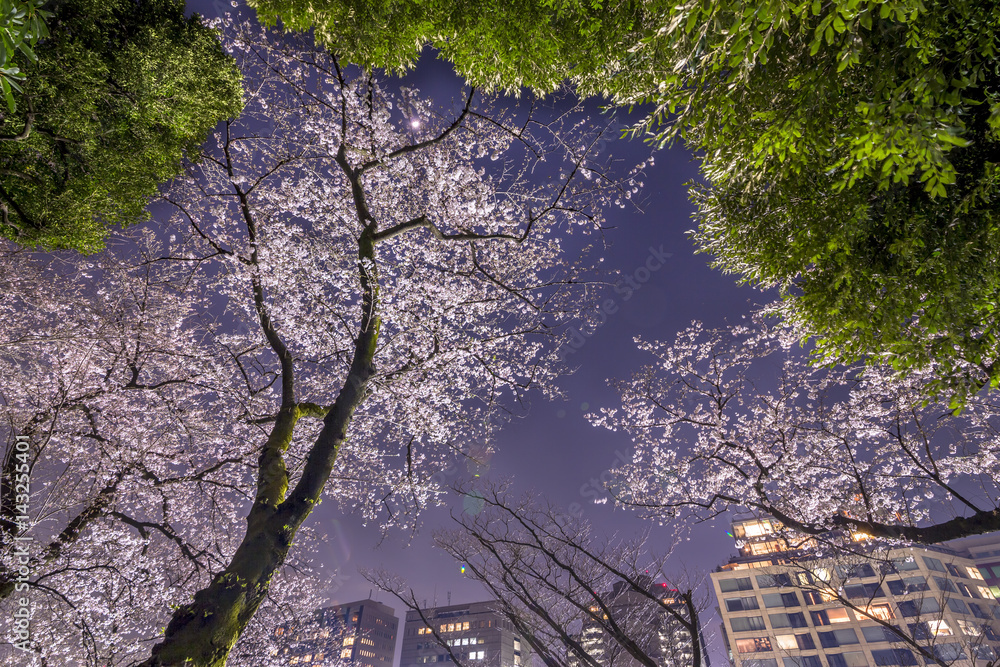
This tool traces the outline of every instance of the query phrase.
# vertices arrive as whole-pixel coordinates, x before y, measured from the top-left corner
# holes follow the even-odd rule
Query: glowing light
[[[417,119],[412,119],[410,122],[411,128],[416,129],[420,128],[421,126],[421,122]]]
[[[466,572],[467,568],[465,564],[462,564],[460,567],[460,571],[463,575]]]

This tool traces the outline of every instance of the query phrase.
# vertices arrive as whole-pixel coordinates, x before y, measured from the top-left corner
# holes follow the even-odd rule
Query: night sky
[[[593,502],[601,474],[632,456],[629,438],[593,427],[582,417],[586,412],[617,405],[617,393],[606,384],[609,377],[624,378],[652,359],[635,349],[634,337],[669,340],[696,318],[710,328],[734,324],[769,298],[754,289],[736,284],[736,279],[709,267],[709,256],[695,254],[695,248],[684,232],[693,226],[685,183],[697,177],[697,164],[682,146],[658,150],[637,199],[642,211],[632,208],[608,210],[604,270],[629,275],[644,266],[653,249],[671,255],[629,299],[607,288],[618,308],[570,359],[579,369],[561,382],[568,399],[553,403],[536,394],[526,415],[509,423],[498,433],[486,476],[515,479],[515,492],[537,491],[565,509],[577,502],[584,517],[605,533],[631,537],[650,525],[628,511]],[[365,567],[383,567],[405,578],[420,599],[432,605],[457,604],[486,598],[479,585],[461,575],[458,564],[432,546],[432,531],[452,525],[447,507],[429,510],[422,515],[420,531],[410,540],[410,532],[393,531],[383,541],[377,525],[364,526],[359,515],[345,515],[335,502],[326,501],[307,523],[330,539],[319,547],[325,571],[332,574],[328,595],[331,604],[367,598],[372,587],[357,571]],[[688,541],[677,546],[670,568],[677,572],[684,570],[707,579],[707,572],[736,553],[724,521],[694,527]],[[460,92],[461,84],[449,67],[428,52],[406,81],[445,106]],[[725,654],[716,617],[703,615],[710,656],[716,665],[724,664]],[[607,146],[611,153],[637,162],[649,151],[637,140],[618,140]],[[189,0],[188,8],[210,18],[234,10],[230,1]],[[660,553],[670,548],[668,531],[653,527],[649,547]],[[390,595],[374,591],[373,596],[396,609],[402,631],[403,605]],[[454,509],[461,512],[461,499],[455,499]]]

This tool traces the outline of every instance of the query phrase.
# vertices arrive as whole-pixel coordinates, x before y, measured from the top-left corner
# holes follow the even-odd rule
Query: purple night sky
[[[709,267],[710,257],[698,254],[684,232],[693,226],[685,182],[697,177],[697,166],[683,146],[657,151],[654,166],[647,168],[645,187],[636,198],[643,211],[632,208],[608,210],[607,248],[602,268],[628,276],[644,265],[652,249],[672,254],[630,298],[606,289],[619,307],[570,359],[579,369],[560,383],[568,399],[553,403],[536,394],[527,415],[506,425],[497,435],[488,476],[514,479],[516,493],[532,490],[544,493],[552,503],[567,508],[578,502],[586,519],[608,534],[634,535],[651,526],[626,510],[616,509],[610,504],[594,504],[601,475],[632,454],[629,438],[593,427],[582,417],[588,411],[617,405],[617,395],[605,382],[610,377],[626,378],[649,359],[635,348],[633,337],[669,340],[696,318],[712,328],[734,323],[768,300],[765,294],[736,284],[735,279]],[[432,547],[432,531],[451,524],[448,507],[425,511],[419,531],[411,540],[409,531],[392,531],[383,541],[377,525],[364,526],[359,515],[344,515],[335,502],[326,501],[307,523],[330,539],[318,548],[326,571],[338,570],[329,587],[330,604],[368,598],[371,585],[357,572],[360,567],[383,567],[402,576],[428,604],[455,604],[485,599],[479,584],[465,578],[452,558]],[[697,526],[675,550],[671,569],[702,576],[736,552],[725,521]],[[427,54],[406,81],[445,106],[460,92],[461,84],[448,65]],[[725,652],[718,630],[718,619],[708,613],[703,619],[710,657],[716,665],[725,663]],[[189,0],[188,7],[208,18],[246,9],[224,0]],[[638,140],[617,140],[607,147],[613,155],[634,156],[649,152]],[[659,553],[669,549],[670,532],[653,527],[649,547]],[[394,608],[401,619],[406,615],[400,602],[388,594],[375,592],[374,597]]]

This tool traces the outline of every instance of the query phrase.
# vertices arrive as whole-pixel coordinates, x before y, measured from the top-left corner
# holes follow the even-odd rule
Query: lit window
[[[798,572],[791,575],[797,586],[807,586],[813,584],[814,582],[810,573],[806,572]]]
[[[462,630],[469,630],[470,628],[470,623],[467,621],[462,624]]]
[[[764,652],[773,650],[771,642],[768,637],[757,637],[755,638],[738,639],[735,641],[738,653],[743,653]]]
[[[866,607],[862,610],[864,614],[871,618],[886,621],[892,620],[894,616],[890,607],[886,604],[874,604]]]
[[[851,620],[845,608],[818,610],[811,612],[812,619],[815,626],[823,626],[848,622]]]
[[[341,655],[342,658],[350,658],[352,655],[352,649],[348,648],[346,648],[342,650]]]
[[[351,636],[343,638],[342,646],[349,646],[353,645],[355,641],[355,637]]]
[[[953,631],[945,620],[931,620],[926,622],[931,634],[935,636],[953,636]]]
[[[776,640],[777,644],[780,649],[798,649],[798,644],[794,635],[777,635]]]
[[[977,586],[977,589],[981,596],[986,599],[994,599],[994,596],[990,588],[983,586]]]
[[[771,540],[763,542],[755,542],[748,545],[750,554],[755,555],[765,555],[771,553],[780,552],[785,550],[780,542]]]
[[[811,571],[812,575],[818,580],[826,582],[830,581],[832,576],[831,571],[827,568],[816,568]]]
[[[983,632],[981,627],[974,623],[963,619],[958,619],[958,623],[961,630],[966,636],[981,636]]]
[[[831,609],[827,610],[827,616],[831,624],[851,622],[847,609]]]
[[[770,521],[765,519],[743,523],[741,527],[742,527],[744,535],[748,537],[756,537],[775,532],[771,525]]]
[[[969,578],[975,579],[982,580],[984,579],[978,568],[974,567],[966,567],[968,574]]]

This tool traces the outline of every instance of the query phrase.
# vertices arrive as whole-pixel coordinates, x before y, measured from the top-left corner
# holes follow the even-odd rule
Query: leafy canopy
[[[4,96],[8,109],[12,113],[17,109],[13,92],[23,93],[19,83],[25,79],[19,67],[13,64],[14,57],[20,53],[31,62],[37,62],[33,49],[38,40],[49,36],[45,20],[51,17],[51,12],[42,9],[46,0],[1,0],[0,5],[0,70],[0,88]]]
[[[263,22],[273,26],[279,19],[287,30],[315,30],[315,38],[336,54],[364,67],[380,67],[399,72],[412,68],[425,45],[432,45],[443,58],[453,62],[458,73],[482,89],[518,91],[521,86],[545,93],[555,90],[571,75],[589,94],[601,90],[603,86],[591,87],[615,71],[645,19],[650,3],[639,0],[608,3],[597,0],[475,0],[459,4],[445,0],[321,0],[315,3],[302,0],[248,0]]]
[[[726,14],[692,11],[688,20],[703,25],[712,20],[727,29],[704,32],[709,46],[703,52],[692,35],[676,52],[694,61],[695,86],[676,74],[667,109],[679,109],[678,132],[703,152],[707,184],[692,188],[700,225],[694,236],[719,267],[753,283],[781,289],[785,302],[779,312],[817,339],[819,354],[830,360],[853,361],[872,355],[909,371],[938,360],[944,378],[962,371],[963,382],[998,384],[995,306],[1000,282],[996,259],[1000,245],[996,221],[998,143],[997,4],[911,2],[816,4],[771,3],[751,12]]]
[[[23,101],[16,112],[0,116],[0,161],[5,166],[0,173],[1,234],[25,245],[93,252],[102,247],[108,226],[124,226],[145,218],[145,207],[159,185],[180,173],[183,154],[194,154],[216,122],[237,114],[242,107],[240,73],[223,52],[214,31],[203,25],[198,17],[184,18],[184,3],[176,0],[111,1],[69,0],[55,6],[50,25],[51,37],[37,44],[37,62],[27,66]]]
[[[819,354],[843,361],[886,356],[900,369],[912,369],[936,359],[945,375],[971,368],[974,386],[999,380],[995,307],[1000,280],[996,260],[1000,247],[995,216],[1000,109],[996,51],[1000,8],[996,2],[897,0],[767,0],[758,3],[694,0],[678,4],[654,0],[619,3],[542,0],[502,3],[481,0],[470,5],[418,0],[375,2],[351,1],[251,0],[265,22],[280,19],[291,29],[315,28],[317,36],[337,52],[366,66],[410,67],[424,45],[432,45],[472,82],[497,88],[551,90],[567,77],[585,94],[604,94],[620,105],[653,105],[638,129],[661,144],[680,136],[702,157],[706,182],[692,188],[700,227],[694,234],[703,251],[713,253],[717,266],[757,285],[780,288],[785,298],[784,315],[817,339]]]

